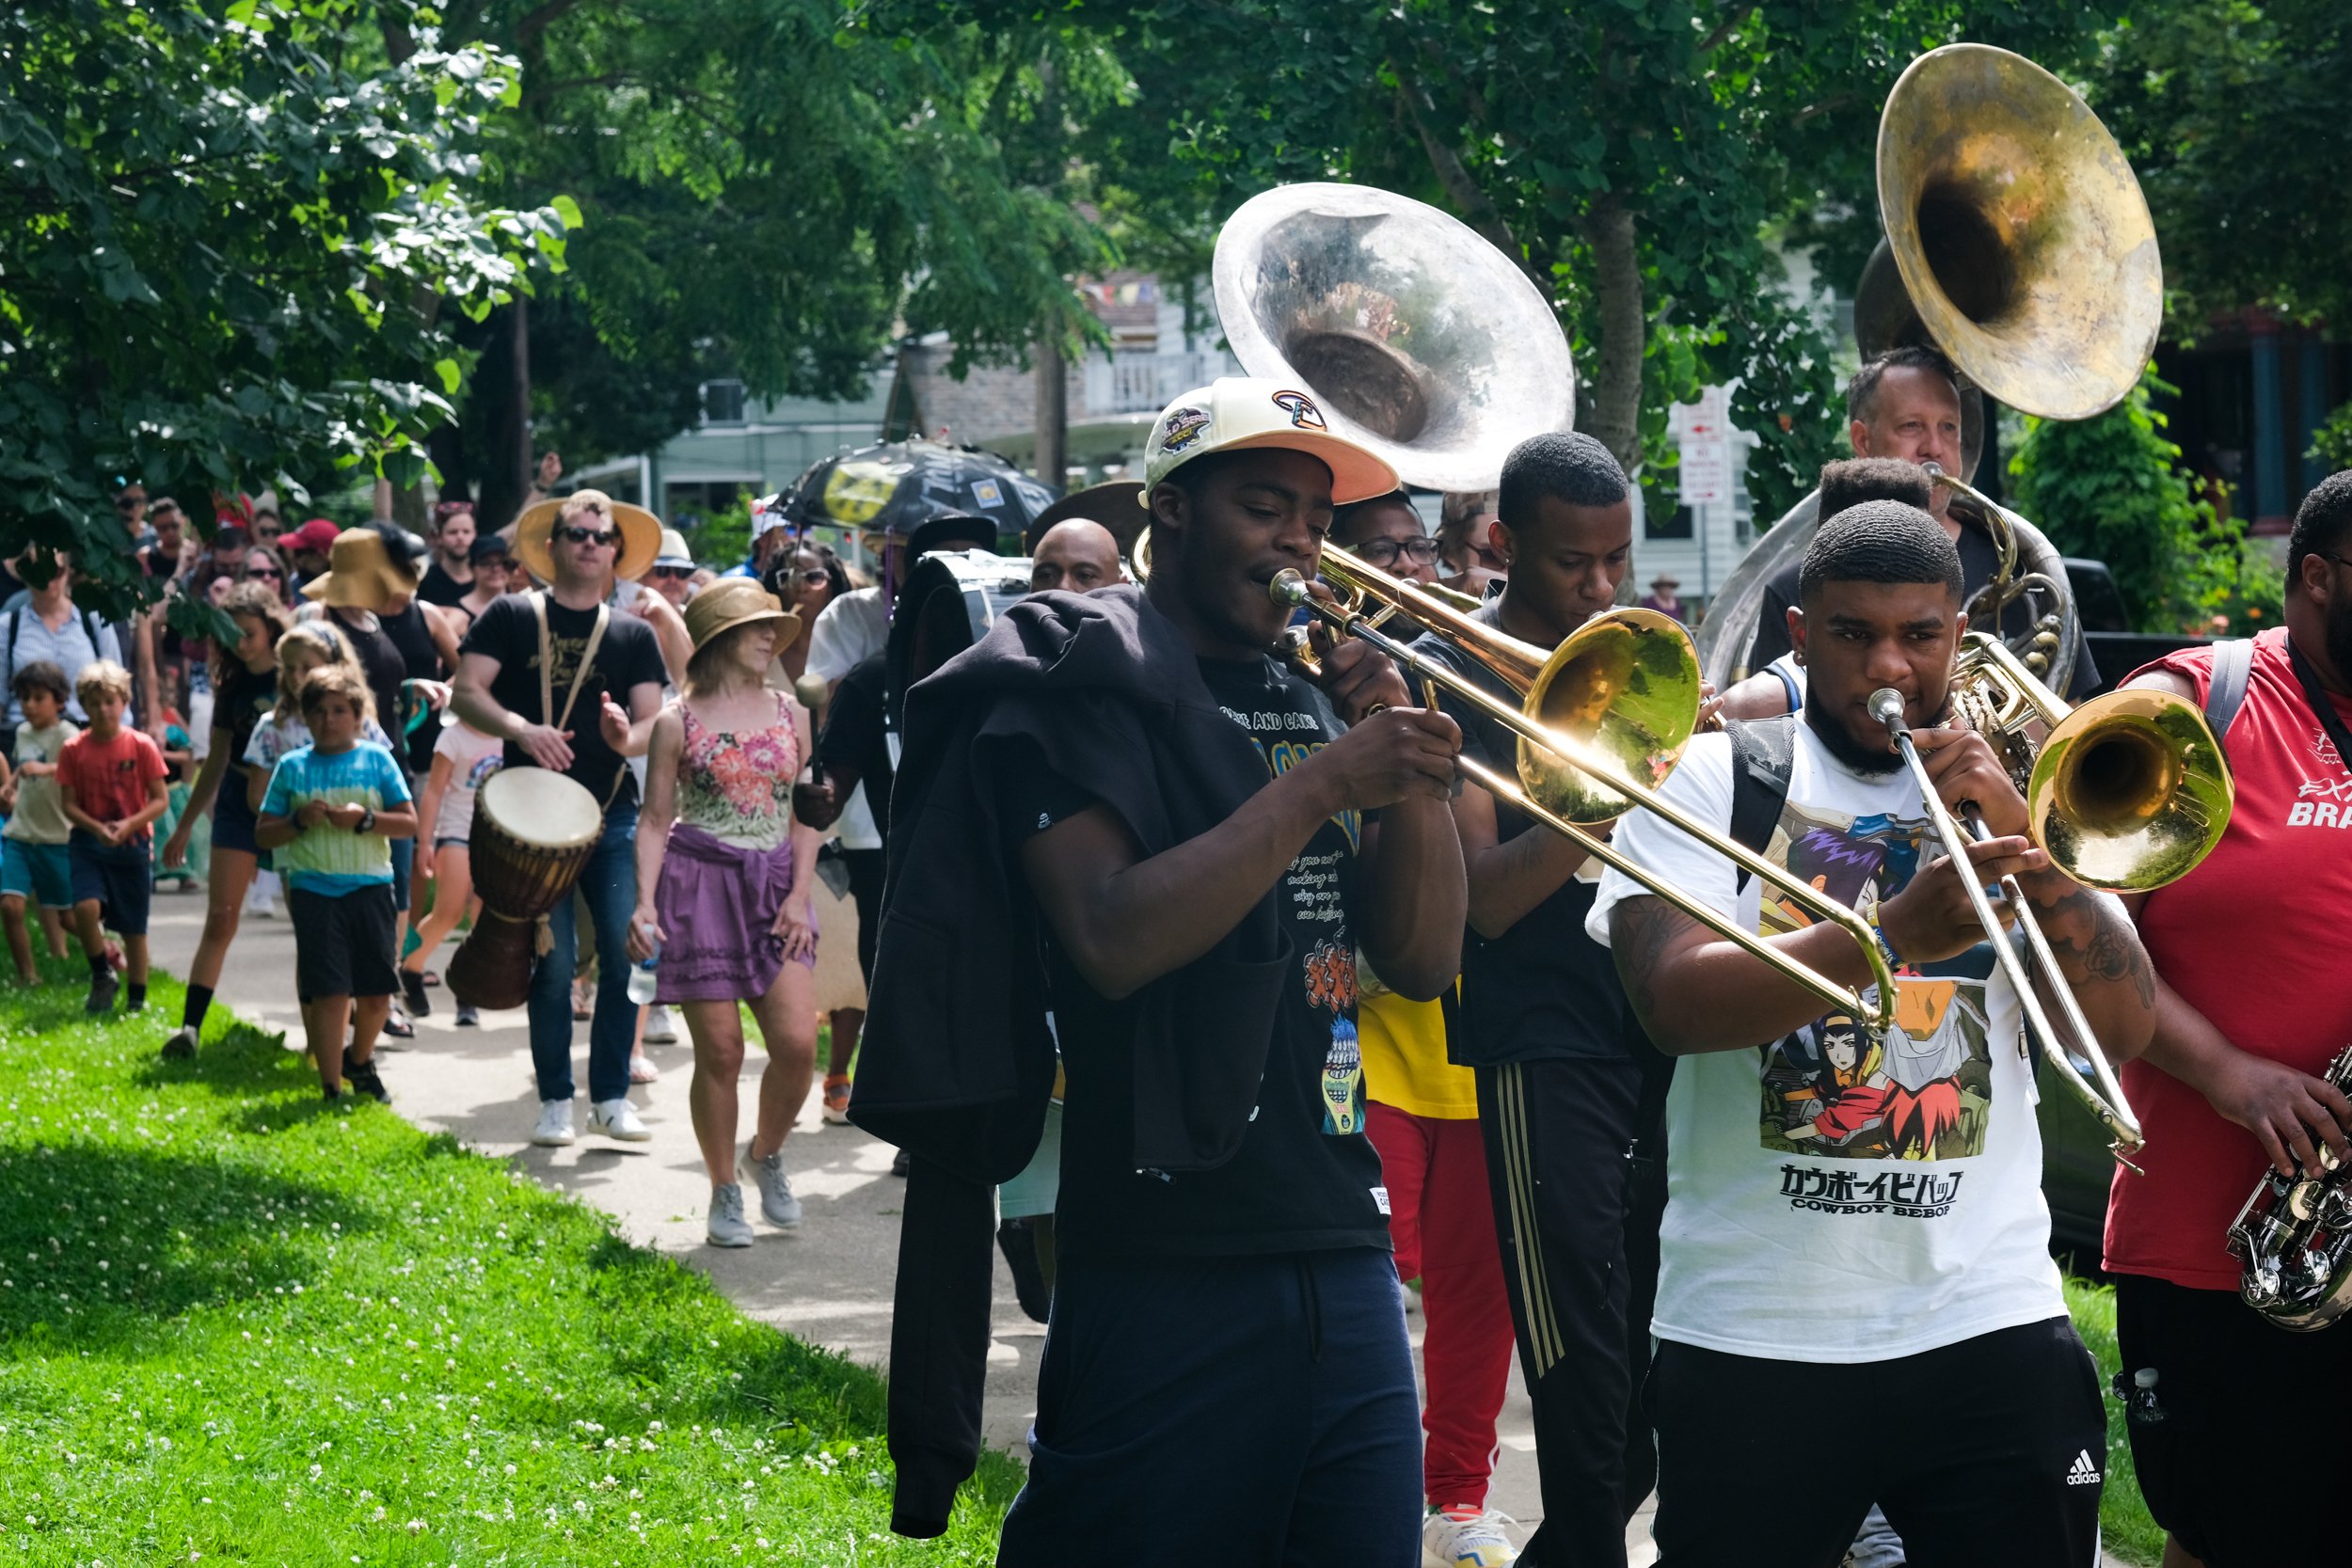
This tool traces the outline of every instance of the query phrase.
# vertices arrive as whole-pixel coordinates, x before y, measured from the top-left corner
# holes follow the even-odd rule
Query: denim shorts
[[[70,841],[72,890],[75,902],[94,901],[102,905],[102,924],[124,936],[147,935],[152,885],[151,834],[119,845],[107,845],[93,835],[76,828]]]
[[[68,909],[73,903],[71,851],[66,844],[33,843],[10,837],[0,840],[0,895],[23,896],[47,909]]]

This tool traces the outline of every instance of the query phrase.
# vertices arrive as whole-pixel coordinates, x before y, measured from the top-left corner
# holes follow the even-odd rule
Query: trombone
[[[1285,568],[1268,585],[1276,602],[1312,612],[1338,635],[1360,638],[1433,686],[1442,687],[1518,736],[1518,779],[1513,780],[1466,756],[1456,760],[1464,775],[1819,998],[1883,1034],[1892,1023],[1896,988],[1874,934],[1858,914],[1666,800],[1657,791],[1692,732],[1699,701],[1696,655],[1680,625],[1653,611],[1623,608],[1597,616],[1550,653],[1496,631],[1417,585],[1400,579],[1334,546],[1324,546],[1320,571],[1340,597],[1330,604],[1314,596],[1301,573]],[[1850,988],[1788,957],[1735,921],[1633,862],[1590,829],[1638,805],[1706,845],[1853,941],[1871,970],[1872,988]],[[1378,628],[1399,614],[1453,642],[1524,698],[1518,708]]]
[[[1950,682],[1955,711],[1990,744],[2026,800],[2030,838],[2076,883],[2112,891],[2145,891],[2185,876],[2218,841],[2233,809],[2233,784],[2221,748],[2196,706],[2168,693],[2140,689],[2113,691],[2068,710],[1999,640],[1973,631],[1966,636]],[[2111,1152],[2122,1163],[2144,1143],[2139,1123],[2063,975],[2014,876],[1999,883],[2034,961],[2076,1043],[2073,1051],[2052,1026],[2022,959],[2003,932],[1985,888],[1967,873],[1966,846],[1992,836],[1971,802],[1963,801],[1958,818],[1944,805],[1909,735],[1900,693],[1883,688],[1869,699],[1869,712],[1885,727],[1921,791],[1927,814],[2019,999],[2027,1029],[2063,1081],[2109,1132]],[[2047,726],[2038,748],[2026,734],[2030,725]]]

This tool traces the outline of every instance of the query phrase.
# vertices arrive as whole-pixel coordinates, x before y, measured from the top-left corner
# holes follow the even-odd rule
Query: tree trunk
[[[511,367],[515,436],[510,462],[518,497],[529,492],[536,467],[532,440],[531,415],[531,377],[528,333],[528,296],[518,292],[513,297],[511,308],[512,356]]]
[[[1639,455],[1639,419],[1645,339],[1645,309],[1634,218],[1619,195],[1612,192],[1599,198],[1586,221],[1586,235],[1594,252],[1601,344],[1597,375],[1592,378],[1593,419],[1587,432],[1608,448],[1629,471]]]
[[[1057,325],[1049,323],[1039,341],[1037,355],[1034,471],[1040,482],[1058,491],[1065,483],[1068,457],[1066,370]]]

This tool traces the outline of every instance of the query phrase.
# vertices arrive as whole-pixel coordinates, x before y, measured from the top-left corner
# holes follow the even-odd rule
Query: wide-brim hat
[[[383,536],[372,529],[354,529],[340,533],[331,545],[328,572],[305,583],[301,591],[305,596],[332,607],[356,609],[374,612],[384,610],[395,597],[415,594],[418,580],[394,563]]]
[[[665,526],[660,531],[659,550],[651,565],[692,568],[696,563],[682,532],[675,528]]]
[[[523,566],[542,581],[553,582],[554,574],[549,547],[552,531],[564,508],[591,504],[598,506],[622,533],[622,543],[614,562],[615,577],[625,580],[640,580],[660,551],[662,525],[651,512],[633,504],[615,500],[599,491],[581,490],[569,497],[543,500],[525,510],[516,522],[515,554]]]
[[[1033,557],[1046,532],[1061,522],[1076,518],[1093,521],[1109,530],[1118,541],[1122,555],[1128,553],[1150,517],[1144,508],[1144,486],[1141,481],[1118,479],[1068,494],[1040,514],[1025,531],[1025,550]]]
[[[779,644],[797,641],[802,621],[796,611],[786,610],[777,598],[750,578],[721,578],[689,599],[682,617],[697,653],[718,637],[739,626],[762,621],[777,621]]]
[[[1652,579],[1649,585],[1654,589],[1661,587],[1679,587],[1678,578],[1667,572],[1661,572]]]
[[[1279,449],[1302,451],[1322,461],[1332,475],[1331,503],[1343,505],[1387,494],[1399,486],[1393,467],[1370,451],[1332,432],[1315,401],[1301,389],[1276,381],[1246,377],[1224,377],[1172,401],[1156,420],[1146,445],[1146,480],[1153,487],[1186,463],[1212,452],[1257,449]]]

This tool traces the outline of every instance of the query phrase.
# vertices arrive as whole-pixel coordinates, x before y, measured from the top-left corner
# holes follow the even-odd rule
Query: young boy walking
[[[368,687],[354,670],[327,664],[303,679],[297,702],[312,739],[278,761],[262,802],[255,841],[276,852],[296,936],[297,995],[326,1101],[342,1100],[344,1084],[382,1102],[389,1099],[372,1060],[378,1033],[386,1022],[397,980],[390,839],[414,836],[417,819],[404,772],[388,749],[360,737],[372,707]]]
[[[38,985],[27,903],[37,901],[54,958],[65,956],[61,921],[71,915],[73,904],[69,842],[72,828],[63,812],[57,776],[62,749],[82,731],[63,716],[71,691],[61,668],[51,660],[34,660],[16,672],[10,687],[23,710],[24,721],[15,734],[12,780],[0,794],[0,807],[10,814],[5,830],[0,830],[0,914],[21,982]]]
[[[57,778],[63,813],[71,827],[69,845],[74,919],[92,976],[86,1013],[102,1016],[111,1009],[119,985],[107,956],[104,932],[109,927],[121,936],[127,961],[126,1014],[139,1013],[145,1006],[149,964],[148,923],[151,898],[151,825],[167,806],[164,759],[152,738],[122,722],[132,697],[132,677],[120,664],[102,658],[85,665],[75,680],[75,694],[89,721],[85,732],[66,741],[59,753]]]

